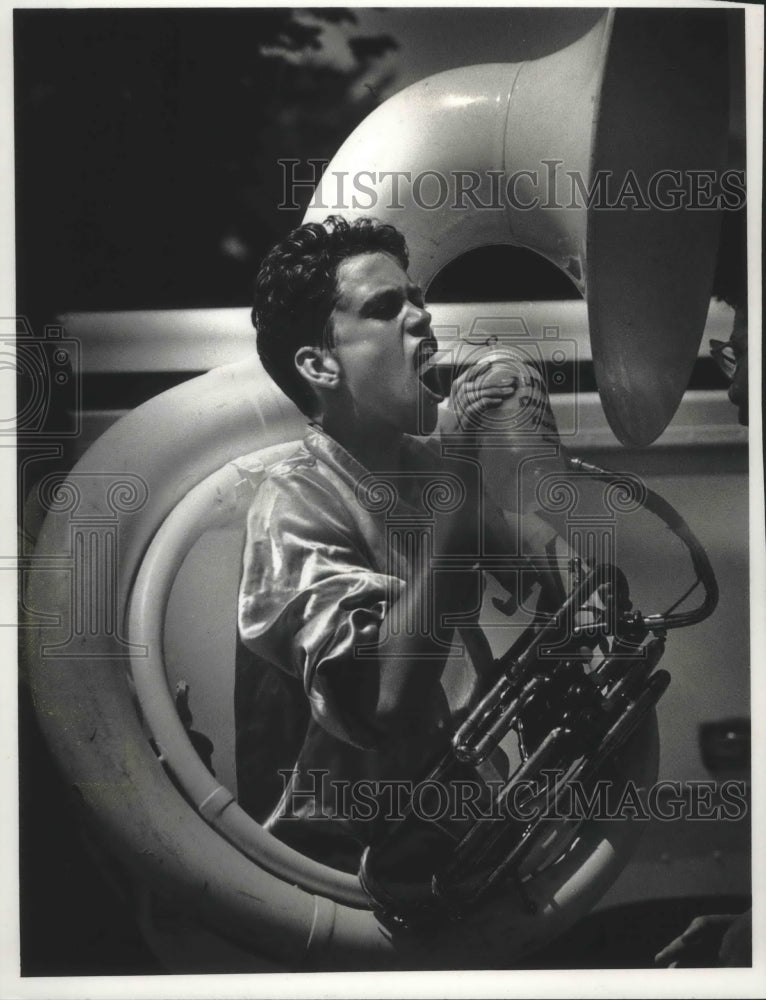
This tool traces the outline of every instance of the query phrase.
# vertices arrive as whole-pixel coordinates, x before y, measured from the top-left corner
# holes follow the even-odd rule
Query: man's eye
[[[397,315],[401,308],[401,302],[398,297],[386,297],[375,304],[371,312],[372,317],[383,319],[388,319],[393,318]]]

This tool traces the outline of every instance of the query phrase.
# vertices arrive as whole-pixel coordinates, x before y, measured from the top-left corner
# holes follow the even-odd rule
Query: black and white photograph
[[[765,559],[761,367],[762,8],[754,4],[300,7],[205,3],[26,3],[3,14],[6,199],[3,301],[4,582],[6,901],[2,996],[603,996],[762,997],[764,865],[754,849],[762,824]]]

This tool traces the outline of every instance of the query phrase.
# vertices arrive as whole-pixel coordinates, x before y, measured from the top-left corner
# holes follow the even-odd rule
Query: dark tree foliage
[[[310,193],[302,188],[297,211],[279,210],[283,174],[278,159],[330,159],[347,135],[375,105],[375,95],[386,85],[374,63],[396,44],[391,37],[355,35],[356,17],[351,10],[314,8],[309,15],[287,8],[195,9],[29,10],[15,12],[17,256],[19,310],[43,320],[64,310],[244,304],[249,300],[250,275],[269,244],[299,221]],[[333,63],[319,57],[324,24],[341,28],[346,36],[344,58]]]

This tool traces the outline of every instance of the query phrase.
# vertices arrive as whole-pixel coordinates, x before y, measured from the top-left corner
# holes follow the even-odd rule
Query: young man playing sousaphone
[[[416,780],[447,745],[456,727],[494,681],[487,642],[477,625],[483,580],[475,565],[480,554],[513,557],[531,553],[551,556],[548,600],[560,601],[568,551],[554,530],[535,514],[509,515],[483,483],[493,481],[485,455],[473,433],[485,417],[513,398],[535,409],[538,436],[558,440],[539,373],[523,365],[471,364],[452,384],[451,405],[438,434],[440,395],[426,375],[437,347],[421,290],[409,279],[406,240],[395,228],[364,218],[351,224],[332,216],[322,225],[306,224],[285,237],[265,258],[256,281],[254,315],[259,355],[268,374],[312,421],[295,455],[271,468],[259,488],[249,515],[239,607],[240,637],[252,656],[238,662],[236,708],[239,800],[270,832],[308,856],[355,873],[364,849],[402,804],[390,798],[383,809],[373,793],[392,783]],[[496,574],[520,600],[520,576],[501,567]],[[485,775],[503,777],[505,755],[499,752],[486,764]],[[455,655],[454,623],[470,655]],[[405,524],[426,530],[395,530]]]

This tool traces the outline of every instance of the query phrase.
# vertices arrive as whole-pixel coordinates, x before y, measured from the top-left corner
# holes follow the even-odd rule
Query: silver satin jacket
[[[364,669],[366,658],[385,654],[386,619],[404,587],[412,561],[419,559],[435,505],[447,503],[455,482],[440,457],[438,444],[405,437],[401,468],[390,476],[373,476],[318,426],[311,425],[294,456],[273,466],[259,486],[249,514],[239,601],[239,647],[235,696],[239,802],[280,839],[317,860],[353,872],[385,809],[373,793],[385,788],[396,797],[446,745],[449,734],[475,698],[481,669],[491,661],[485,637],[476,627],[461,630],[432,703],[422,705],[422,727],[405,740],[382,743],[354,710],[355,672]],[[477,610],[481,602],[481,575],[477,573]],[[398,806],[383,796],[389,810]]]

